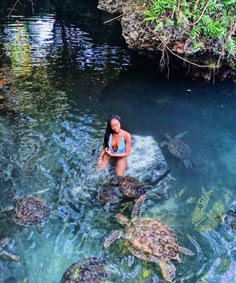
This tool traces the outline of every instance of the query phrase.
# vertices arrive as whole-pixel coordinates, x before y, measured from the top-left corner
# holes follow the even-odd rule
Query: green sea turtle
[[[101,258],[93,257],[89,258],[88,258],[80,260],[72,264],[64,273],[62,279],[62,283],[99,283],[104,282],[106,281],[108,277],[108,273],[106,272],[105,265],[105,260]]]
[[[179,251],[187,255],[194,255],[193,252],[186,248],[179,246],[176,236],[167,225],[150,218],[144,218],[140,216],[141,208],[146,196],[142,195],[135,203],[132,213],[131,220],[127,219],[124,215],[120,214],[115,215],[118,222],[126,226],[124,231],[118,230],[114,231],[109,237],[105,239],[104,246],[107,249],[114,240],[122,238],[124,240],[127,247],[133,255],[141,259],[159,264],[165,279],[170,282],[175,278],[175,267],[170,260],[175,259],[180,262]]]
[[[16,196],[12,197],[12,201],[14,202],[14,206],[11,206],[4,209],[0,212],[10,211],[13,212],[13,220],[14,220],[16,224],[26,226],[39,226],[47,222],[51,214],[51,209],[47,204],[44,199],[39,198],[29,195],[31,196],[22,197],[18,197]]]
[[[98,200],[105,205],[105,208],[107,208],[118,203],[122,200],[123,195],[127,196],[129,198],[137,198],[146,193],[146,191],[147,187],[137,179],[134,177],[129,176],[119,177],[115,177],[111,178],[108,182],[102,185],[99,190],[98,196]]]
[[[170,153],[174,156],[182,160],[183,161],[186,168],[192,168],[192,165],[191,150],[189,146],[180,139],[189,132],[186,131],[175,136],[176,137],[172,137],[167,133],[165,133],[165,137],[169,140],[168,141],[164,141],[160,143],[160,147],[167,146]]]
[[[111,205],[114,205],[120,202],[121,198],[122,197],[118,194],[120,193],[116,191],[113,186],[110,185],[110,183],[105,183],[99,188],[98,195],[98,199],[104,206],[107,210]]]
[[[146,193],[146,190],[150,187],[146,186],[136,178],[131,176],[124,176],[122,177],[115,177],[110,180],[109,183],[112,186],[118,186],[123,194],[130,198],[138,198],[142,195]]]
[[[10,241],[10,238],[8,237],[6,237],[0,240],[0,257],[3,256],[7,257],[15,261],[17,261],[21,258],[19,256],[13,255],[9,253],[4,250],[3,251],[3,247],[7,245]]]
[[[145,194],[148,187],[146,186],[137,179],[135,177],[129,176],[124,176],[123,178],[122,176],[119,182],[119,186],[123,194],[131,198],[137,198]]]

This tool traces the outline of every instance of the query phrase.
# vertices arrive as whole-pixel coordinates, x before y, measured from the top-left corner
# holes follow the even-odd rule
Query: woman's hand
[[[111,158],[113,155],[108,147],[106,148],[105,149],[106,154],[110,156]]]
[[[103,158],[99,158],[97,164],[97,165],[98,170],[101,166],[103,162],[102,159]]]

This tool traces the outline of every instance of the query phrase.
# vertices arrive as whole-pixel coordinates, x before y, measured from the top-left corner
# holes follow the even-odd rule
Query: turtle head
[[[116,214],[116,216],[115,216],[117,221],[121,224],[124,225],[125,225],[129,222],[128,217],[127,219],[124,215],[120,214]]]
[[[9,194],[8,195],[9,199],[14,202],[15,201],[19,198],[15,195],[16,194],[11,193]]]

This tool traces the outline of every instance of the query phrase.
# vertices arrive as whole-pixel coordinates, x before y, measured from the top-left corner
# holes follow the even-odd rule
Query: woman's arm
[[[102,160],[106,152],[104,147],[103,147],[99,155],[98,160]]]
[[[110,158],[106,153],[105,148],[103,147],[99,155],[99,157],[97,163],[97,171],[100,171],[105,169],[108,163]]]
[[[103,147],[99,155],[97,162],[97,170],[100,171],[103,163],[104,163],[103,158],[106,153],[105,148]]]

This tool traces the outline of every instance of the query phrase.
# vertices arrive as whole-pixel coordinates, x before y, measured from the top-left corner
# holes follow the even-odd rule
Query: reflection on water
[[[8,195],[15,194],[22,196],[39,192],[38,196],[44,198],[52,209],[52,215],[40,234],[35,227],[24,227],[16,224],[7,212],[0,214],[0,238],[11,236],[11,244],[5,250],[22,258],[19,262],[0,260],[0,283],[14,282],[43,283],[59,282],[65,270],[74,262],[81,258],[95,256],[105,257],[111,274],[111,282],[164,282],[159,266],[139,260],[127,250],[122,242],[116,241],[107,251],[103,247],[104,238],[113,230],[122,228],[114,219],[114,213],[121,212],[130,217],[133,202],[122,202],[114,209],[106,211],[97,198],[100,185],[107,181],[113,171],[112,167],[98,174],[95,170],[97,158],[101,146],[107,118],[111,113],[119,113],[123,119],[123,127],[132,133],[132,154],[129,159],[127,174],[136,177],[141,181],[154,184],[143,207],[143,215],[158,219],[168,225],[174,230],[181,245],[194,251],[196,255],[192,257],[181,256],[182,263],[173,262],[176,266],[176,282],[206,282],[211,283],[235,282],[235,234],[226,232],[220,220],[235,200],[236,171],[235,128],[236,88],[229,84],[204,85],[194,82],[161,80],[153,73],[135,64],[136,58],[123,47],[96,39],[86,30],[75,24],[65,24],[58,22],[52,15],[1,22],[2,62],[2,71],[10,82],[6,88],[5,83],[0,86],[0,91],[4,98],[1,104],[0,125],[0,209],[12,204]],[[183,139],[191,148],[195,162],[193,168],[187,170],[182,161],[171,155],[167,148],[159,148],[158,144],[165,139],[164,133],[168,132],[172,136],[188,130]],[[163,180],[159,180],[160,174],[170,169]]]

